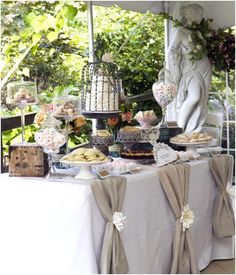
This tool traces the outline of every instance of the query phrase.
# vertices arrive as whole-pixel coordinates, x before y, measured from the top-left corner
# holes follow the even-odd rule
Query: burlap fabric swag
[[[189,180],[190,166],[185,164],[181,164],[177,165],[170,164],[170,165],[160,168],[158,172],[161,184],[176,219],[176,226],[174,235],[173,246],[173,256],[171,268],[170,273],[175,274],[198,274],[199,270],[197,260],[192,242],[189,228],[193,224],[194,220],[194,215],[187,203],[188,195]]]
[[[213,230],[216,236],[223,238],[233,236],[235,233],[235,223],[234,214],[232,206],[232,202],[228,191],[231,184],[232,179],[233,167],[233,157],[228,155],[223,155],[218,157],[214,157],[209,160],[209,164],[210,170],[215,181],[218,191],[217,197],[214,204],[213,213]]]
[[[102,248],[100,264],[100,273],[105,274],[123,274],[128,273],[129,269],[126,255],[120,236],[120,231],[124,229],[126,220],[126,218],[121,211],[126,189],[127,182],[126,178],[122,177],[111,177],[101,181],[95,181],[91,186],[95,200],[100,211],[107,222],[106,224],[104,238]]]

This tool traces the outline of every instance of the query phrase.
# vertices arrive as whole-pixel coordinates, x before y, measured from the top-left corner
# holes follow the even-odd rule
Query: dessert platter
[[[196,132],[192,132],[194,133],[182,134],[178,135],[170,139],[170,142],[173,144],[180,146],[186,147],[186,151],[192,150],[196,151],[196,148],[200,146],[206,146],[210,144],[212,140],[212,137],[206,133]]]
[[[142,170],[142,168],[137,165],[138,164],[132,161],[129,161],[121,159],[117,159],[119,160],[114,160],[113,162],[109,162],[99,165],[95,167],[95,171],[98,172],[104,169],[108,171],[110,175],[121,175],[125,174],[130,173],[135,169],[137,171],[141,172]]]
[[[153,159],[154,157],[153,152],[152,150],[148,150],[142,149],[144,150],[137,150],[127,149],[121,152],[121,157],[127,159],[136,159],[140,160],[147,159]]]
[[[96,175],[92,172],[92,166],[104,163],[109,162],[112,160],[109,158],[101,152],[99,150],[91,148],[79,148],[61,158],[60,162],[64,164],[65,164],[73,166],[78,166],[80,167],[79,171],[75,177],[77,179],[95,179]]]
[[[147,164],[147,161],[154,161],[153,148],[160,135],[159,126],[152,126],[152,124],[157,118],[153,110],[148,110],[146,111],[140,111],[136,114],[134,118],[139,122],[140,126],[126,126],[120,129],[119,134],[118,132],[117,140],[125,145],[125,149],[121,153],[121,157],[127,159],[131,159],[138,160],[143,163]]]

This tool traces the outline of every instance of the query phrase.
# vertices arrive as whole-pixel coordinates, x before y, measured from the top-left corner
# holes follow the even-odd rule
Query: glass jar
[[[35,104],[37,103],[37,92],[36,85],[34,82],[20,81],[14,81],[16,82],[11,82],[7,84],[7,96],[6,100],[7,104],[17,105],[24,104],[26,105]]]
[[[52,113],[49,114],[49,115],[42,125],[41,129],[35,134],[35,140],[44,150],[44,152],[49,154],[52,153],[59,153],[59,151],[60,147],[66,143],[66,137],[63,131],[60,127],[61,123],[60,121],[53,117]]]
[[[171,74],[168,70],[162,69],[159,73],[158,77],[158,81],[153,84],[152,89],[154,97],[158,104],[161,106],[162,110],[162,120],[160,124],[160,126],[164,126],[165,124],[165,120],[166,108],[174,99],[177,94],[177,86],[172,79],[172,75]]]
[[[66,95],[68,96],[63,96],[55,98],[53,102],[53,113],[55,117],[60,117],[66,119],[72,119],[77,117],[80,113],[80,101],[79,97],[71,95]]]
[[[24,110],[27,105],[36,104],[37,104],[37,91],[36,84],[33,82],[22,81],[24,80],[20,81],[17,81],[8,83],[7,86],[7,92],[6,103],[14,106],[18,106],[20,108],[21,114],[21,123],[22,133],[21,131],[22,137],[22,143],[26,143],[25,140],[25,115]]]

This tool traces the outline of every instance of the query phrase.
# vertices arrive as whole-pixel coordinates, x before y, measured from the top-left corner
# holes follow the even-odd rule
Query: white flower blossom
[[[192,210],[190,208],[188,204],[186,204],[183,209],[181,215],[180,221],[182,224],[183,229],[182,229],[184,233],[186,229],[191,228],[189,227],[193,224],[194,220],[194,216],[195,217]]]
[[[188,37],[188,42],[191,43],[192,42],[192,38],[190,34]]]
[[[199,31],[197,31],[197,34],[200,39],[203,39],[202,33]]]
[[[123,214],[122,212],[114,212],[113,215],[113,223],[119,232],[124,229],[124,226],[126,222],[126,218]]]
[[[113,62],[113,60],[112,53],[105,53],[102,57],[102,61],[109,62]]]
[[[202,47],[199,43],[197,46],[196,44],[196,49],[199,50],[203,49],[202,48]]]
[[[212,21],[210,20],[207,21],[208,27],[210,29],[212,29]]]
[[[229,182],[227,184],[226,191],[230,196],[231,198],[235,198],[235,186],[233,185]]]

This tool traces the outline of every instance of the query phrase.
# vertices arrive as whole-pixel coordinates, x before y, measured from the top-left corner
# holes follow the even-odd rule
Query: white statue
[[[189,54],[194,48],[192,43],[191,32],[187,27],[191,25],[193,22],[200,23],[203,17],[203,8],[197,4],[191,4],[181,7],[180,11],[182,12],[182,23],[184,23],[184,27],[177,28],[174,34],[168,50],[168,56],[166,64],[167,69],[173,74],[175,82],[178,87],[178,91],[176,101],[177,122],[184,132],[200,131],[207,115],[207,105],[208,93],[210,86],[212,74],[211,65],[207,56],[204,57],[197,61],[192,61]]]

